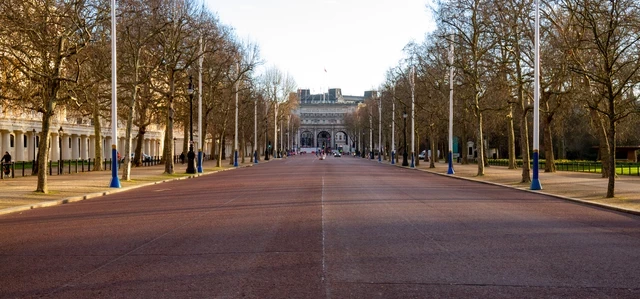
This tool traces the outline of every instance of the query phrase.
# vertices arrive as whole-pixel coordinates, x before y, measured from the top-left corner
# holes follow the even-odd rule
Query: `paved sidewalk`
[[[48,194],[36,193],[37,177],[33,176],[0,179],[0,215],[10,213],[18,212],[29,209],[66,203],[123,191],[142,186],[172,180],[189,178],[197,175],[189,175],[185,173],[186,165],[178,163],[174,165],[175,173],[171,175],[164,173],[164,164],[160,165],[140,167],[132,167],[131,173],[132,181],[120,180],[121,188],[110,188],[111,176],[111,171],[87,172],[48,176]],[[215,168],[216,160],[203,161],[203,175],[234,168],[227,160],[222,161],[222,168]],[[240,166],[243,167],[252,165],[247,157],[246,162]]]
[[[640,176],[620,176],[616,178],[614,198],[605,198],[608,183],[608,179],[602,178],[600,174],[560,171],[553,173],[545,173],[543,169],[539,172],[539,177],[542,187],[540,191],[530,191],[530,183],[520,183],[522,176],[522,169],[510,169],[506,167],[494,166],[485,167],[485,176],[477,176],[477,164],[466,165],[454,164],[454,177],[494,183],[533,192],[549,194],[570,199],[632,212],[640,215]],[[421,161],[417,169],[445,175],[449,166],[445,163],[435,163],[435,168],[429,168],[429,162]]]

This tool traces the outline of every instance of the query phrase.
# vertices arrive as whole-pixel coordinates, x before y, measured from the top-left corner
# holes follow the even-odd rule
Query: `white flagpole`
[[[415,168],[415,66],[412,66],[410,75],[412,103],[411,110],[411,148],[410,152],[411,154],[411,162],[410,166],[411,168]]]
[[[112,140],[112,177],[110,185],[111,188],[120,188],[121,186],[118,176],[117,141],[118,141],[117,130],[117,76],[116,33],[116,0],[111,0],[111,32],[112,62],[112,104],[111,108]]]
[[[451,36],[449,56],[450,70],[449,76],[450,90],[449,116],[449,142],[448,165],[448,169],[447,174],[451,175],[455,173],[452,160],[453,158],[453,89],[454,71],[453,67],[454,57],[454,46],[453,42],[455,37],[452,34]]]
[[[541,190],[542,188],[539,178],[539,100],[540,84],[539,80],[540,74],[540,59],[539,46],[540,42],[539,21],[539,0],[536,0],[535,10],[535,53],[534,76],[534,98],[533,141],[533,176],[531,184],[531,190]]]

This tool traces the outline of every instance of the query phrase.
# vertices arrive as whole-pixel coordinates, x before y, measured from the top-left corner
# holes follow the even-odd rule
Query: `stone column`
[[[50,132],[50,137],[51,143],[50,147],[49,160],[56,161],[60,160],[60,148],[59,137],[58,133]]]
[[[34,140],[34,135],[32,131],[28,131],[27,134],[27,160],[30,161],[34,160],[34,149],[35,145]]]
[[[145,138],[143,144],[143,152],[149,155],[153,155],[152,152],[151,147],[151,140],[147,138]]]
[[[0,132],[1,136],[1,140],[2,148],[1,153],[3,156],[5,152],[7,152],[11,153],[10,140],[11,135],[9,131],[6,131],[4,130]]]
[[[24,136],[25,136],[24,132],[23,132],[19,130],[15,130],[14,133],[15,137],[14,141],[15,155],[12,159],[14,161],[24,161],[24,155],[25,151],[24,142]]]
[[[71,149],[70,153],[71,153],[70,159],[74,160],[80,158],[79,140],[79,136],[76,134],[71,134]]]
[[[87,160],[88,158],[88,148],[89,148],[87,135],[80,135],[80,153],[79,158],[83,160]]]
[[[112,137],[108,136],[103,139],[103,157],[109,159],[111,158],[112,149],[111,147],[113,143],[112,141]]]
[[[70,139],[68,134],[67,136],[64,132],[62,138],[62,156],[63,160],[67,160],[70,159],[71,155],[71,151],[69,139]]]
[[[88,147],[89,157],[94,160],[96,151],[95,144],[95,136],[91,135],[88,137],[89,141]]]

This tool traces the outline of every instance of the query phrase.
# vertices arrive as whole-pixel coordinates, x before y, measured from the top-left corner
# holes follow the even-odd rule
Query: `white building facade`
[[[300,125],[297,137],[296,144],[300,151],[311,152],[326,149],[334,151],[338,151],[352,152],[354,143],[354,137],[348,135],[344,120],[346,115],[352,112],[364,101],[364,97],[352,96],[342,96],[340,88],[329,89],[329,92],[324,94],[310,94],[309,90],[304,89],[298,90],[298,94],[300,101],[300,107],[294,112],[300,119]]]

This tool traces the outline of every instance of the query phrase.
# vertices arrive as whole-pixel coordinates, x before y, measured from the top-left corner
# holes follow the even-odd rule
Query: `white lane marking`
[[[321,205],[321,209],[322,231],[322,275],[321,280],[325,285],[325,298],[331,298],[330,294],[329,285],[326,281],[327,280],[326,257],[326,249],[325,245],[326,233],[325,228],[324,205],[324,192],[325,188],[324,175],[322,178]]]

